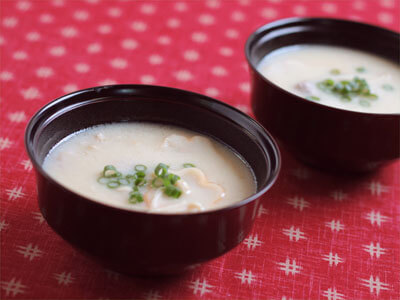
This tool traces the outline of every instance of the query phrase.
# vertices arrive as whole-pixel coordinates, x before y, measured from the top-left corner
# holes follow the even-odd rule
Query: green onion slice
[[[164,193],[168,196],[174,198],[178,198],[180,197],[182,193],[180,189],[172,185],[170,185],[165,188]]]
[[[184,163],[183,166],[185,168],[189,168],[196,167],[194,164],[190,163]]]
[[[137,165],[136,165],[134,169],[136,170],[134,171],[143,171],[143,172],[147,170],[147,167],[145,165],[139,164]]]
[[[107,183],[107,187],[111,188],[112,189],[116,188],[120,186],[120,183],[117,181],[111,181]]]
[[[180,181],[180,177],[174,174],[171,173],[167,175],[167,179],[169,180],[172,185],[176,185],[175,184],[179,179]]]
[[[134,183],[136,187],[137,186],[143,186],[148,182],[143,178],[140,178],[136,179]]]
[[[147,174],[143,171],[137,171],[135,174],[136,178],[144,178],[146,175]]]
[[[341,72],[339,69],[332,69],[330,72],[330,74],[334,75],[338,75],[342,73]]]
[[[108,178],[113,177],[117,177],[118,173],[119,173],[116,168],[112,165],[106,165],[104,168],[103,172],[103,176]]]
[[[142,194],[140,192],[136,191],[129,193],[129,203],[135,204],[140,203],[144,201],[143,198]]]
[[[105,177],[101,176],[103,177],[100,177],[96,180],[101,184],[107,184],[109,181],[109,179]]]
[[[152,182],[152,186],[155,188],[159,188],[163,186],[164,184],[163,178],[162,180],[160,177],[157,177],[153,179]]]
[[[154,174],[158,177],[163,177],[167,174],[168,170],[168,166],[166,164],[160,163],[159,163],[155,169]]]
[[[362,66],[358,67],[356,69],[357,72],[362,73],[366,72],[366,68]]]

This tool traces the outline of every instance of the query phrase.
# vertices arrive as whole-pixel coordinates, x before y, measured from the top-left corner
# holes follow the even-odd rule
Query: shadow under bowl
[[[250,231],[260,204],[260,197],[270,188],[277,178],[280,167],[280,155],[275,142],[262,126],[245,114],[226,104],[199,94],[166,87],[139,85],[117,85],[92,88],[75,92],[57,99],[43,107],[30,121],[26,130],[25,139],[26,148],[36,173],[39,207],[44,217],[53,230],[68,242],[107,267],[123,273],[139,275],[155,275],[176,274],[189,269],[194,265],[218,257],[238,245]],[[92,126],[115,122],[147,122],[169,124],[185,128],[207,135],[228,146],[241,156],[253,170],[257,183],[256,193],[240,202],[221,209],[196,213],[157,214],[121,209],[91,200],[72,191],[53,180],[42,168],[43,161],[51,149],[62,139],[75,132]]]
[[[311,44],[341,46],[360,50],[380,56],[399,65],[400,59],[400,35],[392,31],[371,25],[355,22],[336,19],[320,18],[289,18],[270,23],[261,27],[251,34],[246,43],[245,52],[250,69],[251,89],[251,101],[253,110],[256,117],[287,150],[300,160],[315,167],[331,171],[348,172],[361,172],[373,170],[384,164],[400,157],[400,113],[368,113],[345,110],[332,107],[304,99],[285,90],[263,76],[257,69],[260,62],[264,57],[273,51],[283,47],[304,44]]]

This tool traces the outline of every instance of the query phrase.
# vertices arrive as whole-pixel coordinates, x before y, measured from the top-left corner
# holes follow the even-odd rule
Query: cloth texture
[[[356,177],[332,175],[308,168],[282,149],[282,169],[278,181],[265,196],[250,235],[232,251],[181,276],[166,278],[132,278],[107,270],[80,254],[50,229],[38,209],[35,176],[24,148],[24,130],[29,119],[39,108],[56,98],[76,90],[106,84],[153,84],[186,89],[214,97],[251,114],[249,103],[250,88],[248,71],[244,53],[244,44],[251,32],[262,25],[281,18],[297,16],[325,16],[361,21],[400,31],[400,0],[316,1],[312,0],[294,1],[275,0],[263,1],[161,1],[51,0],[0,1],[0,127],[0,182],[1,278],[0,299],[326,299],[400,299],[400,225],[400,162],[394,162],[371,174]]]

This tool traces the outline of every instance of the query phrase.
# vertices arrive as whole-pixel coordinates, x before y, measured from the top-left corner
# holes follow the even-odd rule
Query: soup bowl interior
[[[398,64],[400,60],[400,53],[399,49],[400,39],[399,34],[376,26],[343,20],[319,18],[291,18],[277,21],[258,28],[247,40],[245,51],[250,70],[251,84],[251,100],[254,113],[256,117],[282,144],[290,152],[305,163],[327,170],[345,172],[360,172],[372,170],[390,161],[400,157],[400,113],[364,113],[327,106],[314,101],[310,101],[293,94],[278,86],[259,72],[258,67],[261,60],[275,50],[288,46],[301,45],[306,44],[339,46],[356,49],[380,56]]]
[[[76,92],[57,99],[44,107],[33,117],[27,127],[25,139],[27,151],[33,163],[36,172],[39,206],[47,222],[57,233],[74,246],[111,269],[130,274],[172,274],[181,272],[190,268],[194,265],[219,256],[231,249],[241,242],[249,232],[259,206],[260,196],[268,190],[277,178],[280,166],[280,157],[276,144],[263,127],[246,115],[223,103],[195,93],[164,87],[137,85],[118,85],[93,88]],[[225,208],[197,213],[158,214],[120,209],[109,205],[88,199],[56,182],[43,170],[42,165],[46,156],[53,147],[66,136],[88,127],[115,122],[147,122],[173,125],[192,130],[213,138],[230,148],[246,161],[254,173],[257,188],[256,193],[247,199]]]

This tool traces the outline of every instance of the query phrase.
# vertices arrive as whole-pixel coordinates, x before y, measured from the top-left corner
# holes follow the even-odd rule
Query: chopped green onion
[[[362,73],[366,72],[366,71],[365,67],[360,66],[362,67],[357,67],[356,70],[357,72]]]
[[[120,183],[117,181],[111,181],[107,183],[107,187],[111,188],[112,189],[116,188],[120,186]]]
[[[104,177],[100,177],[96,180],[100,183],[103,184],[107,184],[109,180],[108,178]]]
[[[334,75],[338,75],[342,73],[341,72],[339,69],[332,69],[330,72],[330,74]]]
[[[167,174],[168,170],[168,166],[162,163],[159,163],[155,169],[154,174],[158,177],[163,177]]]
[[[360,105],[366,107],[370,107],[371,105],[371,104],[368,100],[364,99],[360,99],[359,102]]]
[[[146,171],[147,169],[147,167],[145,165],[139,164],[135,166],[135,171]]]
[[[388,84],[384,84],[383,83],[382,88],[387,91],[392,91],[394,89],[392,85]]]
[[[134,183],[136,187],[137,186],[143,186],[148,182],[143,178],[140,178],[136,179]]]
[[[172,185],[170,185],[165,188],[164,193],[168,196],[174,198],[179,198],[181,194],[182,193],[180,189]]]
[[[144,201],[143,198],[142,194],[140,192],[136,191],[129,193],[129,203],[136,204],[136,203],[140,203]]]
[[[309,96],[305,99],[316,101],[320,101],[320,98],[315,96]]]
[[[105,165],[103,172],[103,176],[108,178],[111,177],[117,177],[118,173],[117,169],[112,165],[107,165],[106,167]]]
[[[176,185],[175,184],[179,179],[180,181],[180,177],[174,174],[171,173],[167,175],[167,179],[169,180],[172,185]]]
[[[128,179],[124,178],[119,178],[118,181],[119,184],[122,185],[129,185],[129,183],[130,183]]]
[[[158,188],[163,186],[164,185],[164,181],[159,177],[157,177],[152,180],[152,185],[154,188]]]
[[[146,175],[147,174],[143,171],[137,171],[135,174],[136,178],[144,178]]]
[[[183,167],[186,168],[196,167],[194,164],[190,163],[185,163],[184,162]]]
[[[375,94],[372,94],[370,93],[364,96],[370,100],[375,100],[379,97]]]

